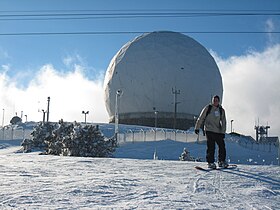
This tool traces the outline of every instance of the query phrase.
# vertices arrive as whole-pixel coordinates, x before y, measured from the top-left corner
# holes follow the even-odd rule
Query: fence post
[[[11,140],[13,140],[13,133],[14,135],[13,124],[11,127]]]
[[[2,140],[5,140],[5,130],[3,126],[2,128],[3,132],[3,136]]]
[[[280,167],[280,139],[278,137],[278,164]]]

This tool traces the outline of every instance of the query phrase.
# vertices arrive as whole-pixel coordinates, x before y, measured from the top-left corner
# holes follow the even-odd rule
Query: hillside
[[[238,169],[206,172],[193,169],[196,164],[205,168],[206,162],[191,162],[175,160],[181,150],[187,144],[170,140],[155,142],[127,143],[118,148],[114,158],[92,158],[52,156],[38,155],[38,152],[28,153],[17,153],[20,141],[0,141],[0,165],[1,169],[0,176],[0,199],[1,209],[249,209],[277,209],[280,205],[280,179],[279,166],[266,165],[268,166],[238,164]],[[188,145],[192,154],[198,151],[202,154],[205,146],[196,144],[192,146]],[[160,160],[152,160],[155,147]],[[239,155],[242,150],[238,149]],[[162,160],[172,158],[173,160]]]

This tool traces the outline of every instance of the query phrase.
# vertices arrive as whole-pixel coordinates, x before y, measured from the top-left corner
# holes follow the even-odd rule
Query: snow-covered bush
[[[202,159],[200,158],[196,158],[191,156],[189,150],[188,152],[187,148],[184,148],[182,153],[180,157],[179,158],[180,161],[191,161],[202,162]]]
[[[67,156],[97,157],[110,157],[115,150],[117,146],[117,142],[115,138],[105,138],[99,129],[98,125],[95,126],[91,125],[87,125],[83,126],[80,124],[75,122],[73,123],[66,123],[61,120],[55,124],[46,123],[42,123],[35,127],[33,132],[31,133],[32,139],[25,139],[22,144],[24,152],[29,152],[36,148],[43,149],[45,150],[44,154],[60,155]]]
[[[54,129],[54,125],[50,123],[40,123],[39,125],[35,126],[31,134],[32,138],[33,139],[24,139],[21,145],[22,147],[23,145],[23,151],[26,152],[30,152],[34,149],[44,149],[44,151],[47,147],[45,140],[46,141],[52,139],[52,130]]]

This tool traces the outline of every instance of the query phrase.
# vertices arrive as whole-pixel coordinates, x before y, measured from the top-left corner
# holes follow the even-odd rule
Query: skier
[[[220,99],[218,95],[215,95],[212,99],[212,104],[206,105],[201,112],[196,122],[195,127],[195,133],[199,135],[199,129],[202,125],[206,133],[207,143],[206,159],[208,163],[208,168],[216,169],[215,158],[214,159],[215,151],[215,142],[219,146],[218,153],[218,163],[219,167],[226,168],[228,167],[228,163],[226,161],[226,151],[224,139],[225,135],[226,127],[226,122],[225,111],[220,104]]]

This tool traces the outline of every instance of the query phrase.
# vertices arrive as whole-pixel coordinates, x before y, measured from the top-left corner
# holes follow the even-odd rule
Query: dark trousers
[[[218,161],[225,161],[226,157],[226,151],[224,139],[224,135],[223,134],[206,131],[207,144],[206,159],[208,163],[214,163],[215,161],[215,156],[214,158],[215,152],[215,143],[217,143],[218,147]]]

